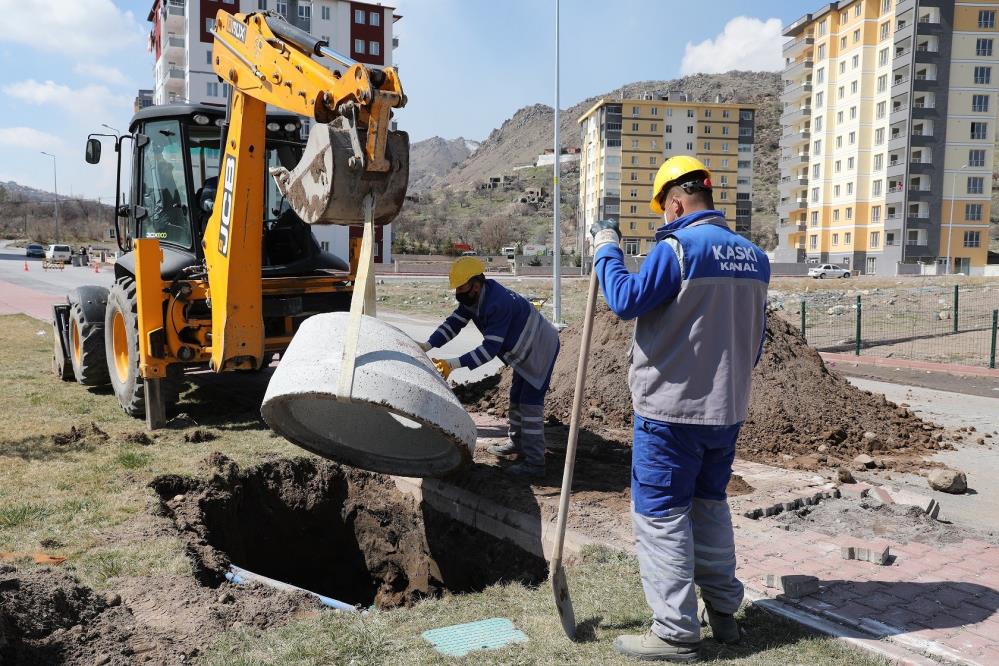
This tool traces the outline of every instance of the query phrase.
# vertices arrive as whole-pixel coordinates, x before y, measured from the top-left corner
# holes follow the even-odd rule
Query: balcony
[[[793,125],[798,122],[811,116],[811,106],[803,106],[801,107],[789,107],[780,117],[781,125],[786,126]]]
[[[939,51],[938,46],[934,45],[928,46],[917,46],[915,49],[915,57],[914,59],[916,63],[937,63],[939,60]]]
[[[909,146],[909,134],[903,131],[890,135],[887,146],[889,153],[898,150],[907,150]]]
[[[894,161],[889,161],[886,168],[886,174],[889,178],[894,177],[901,177],[905,175],[906,169],[906,162],[902,159]]]
[[[893,36],[894,43],[897,43],[913,36],[915,31],[914,24],[910,21],[900,28],[896,28],[895,32]],[[896,16],[898,16],[898,12],[896,12]]]
[[[937,79],[935,74],[931,75],[918,75],[918,74],[913,77],[912,88],[913,92],[925,92],[937,90]]]
[[[893,125],[897,123],[909,121],[909,108],[908,104],[893,108],[889,118],[889,124]]]
[[[897,0],[895,8],[895,12],[896,16],[900,15],[906,11],[915,8],[916,0]]]
[[[917,21],[916,28],[917,34],[931,36],[943,34],[943,27],[939,19],[935,20],[926,17],[922,17]]]
[[[807,59],[792,63],[785,68],[783,72],[783,78],[793,80],[800,76],[806,72],[811,70],[813,66],[813,60]]]
[[[801,83],[787,88],[781,93],[780,99],[781,103],[793,104],[799,102],[803,96],[810,95],[812,91],[812,85],[809,81],[805,83]]]
[[[790,198],[792,194],[806,188],[808,184],[808,178],[800,176],[788,176],[781,179],[778,188],[779,192],[783,198]]]
[[[915,188],[911,186],[908,189],[908,197],[909,201],[928,201],[932,196],[932,190],[928,187],[923,187]]]
[[[909,163],[908,171],[910,175],[931,174],[934,170],[932,160],[928,159],[924,159],[922,160],[914,160]]]
[[[165,27],[169,30],[183,30],[186,24],[185,15],[185,8],[183,4],[176,4],[170,1],[165,8]]]
[[[809,153],[800,153],[782,157],[780,162],[784,165],[788,166],[796,164],[807,164],[809,161]]]
[[[923,130],[913,130],[911,134],[910,145],[914,147],[925,147],[933,144],[934,140],[934,134],[932,129],[927,129]]]
[[[782,53],[785,58],[794,59],[803,54],[813,46],[814,42],[814,38],[810,35],[805,35],[785,43],[782,48]]]
[[[810,132],[808,129],[798,132],[791,132],[783,135],[779,141],[779,146],[783,148],[793,148],[803,143],[807,143],[810,139]]]
[[[782,200],[778,205],[777,210],[779,217],[787,217],[794,212],[804,210],[808,208],[808,202],[806,198],[797,198],[795,199]]]
[[[907,76],[894,79],[893,80],[890,93],[892,97],[905,94],[910,90],[910,78]]]
[[[186,81],[186,74],[184,69],[173,67],[165,69],[164,78],[164,84],[167,89],[175,91],[183,91]]]
[[[182,36],[172,35],[168,35],[163,45],[165,54],[174,59],[182,59],[186,57],[186,39]]]
[[[889,185],[886,189],[886,193],[885,197],[886,203],[903,203],[905,200],[905,185],[899,182],[896,186]]]

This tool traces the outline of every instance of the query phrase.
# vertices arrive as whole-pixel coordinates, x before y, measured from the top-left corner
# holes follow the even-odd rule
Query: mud
[[[474,591],[505,579],[536,583],[545,577],[544,561],[531,557],[512,544],[464,527],[399,493],[391,478],[310,458],[283,459],[264,463],[244,471],[220,454],[212,454],[208,479],[162,476],[150,484],[161,498],[159,510],[173,521],[185,541],[197,580],[208,586],[220,585],[231,564],[355,605],[391,609],[444,593]]]
[[[66,446],[79,444],[85,442],[90,442],[97,443],[106,442],[109,438],[108,434],[105,432],[92,421],[89,425],[72,426],[68,432],[55,434],[51,437],[53,444],[60,446]]]
[[[184,437],[184,441],[188,443],[204,443],[216,440],[219,436],[210,430],[202,429],[196,429],[191,432],[185,433]]]
[[[853,457],[864,452],[881,460],[888,469],[907,471],[925,467],[922,456],[947,447],[940,427],[922,420],[907,409],[872,393],[855,388],[837,373],[830,372],[816,351],[808,345],[795,328],[778,317],[770,315],[763,355],[754,372],[750,410],[738,443],[738,456],[743,459],[804,470],[852,465]],[[632,407],[627,378],[633,325],[621,321],[603,304],[596,312],[583,413],[583,427],[609,440],[627,444],[631,439]],[[561,333],[562,349],[557,360],[546,405],[548,423],[569,423],[582,326],[578,323]],[[456,387],[456,395],[471,409],[505,416],[512,371],[507,367],[502,373],[473,384]]]
[[[147,433],[140,431],[126,433],[121,436],[122,441],[127,443],[140,445],[143,446],[148,446],[153,444],[153,440]]]
[[[779,528],[791,531],[812,531],[835,537],[845,536],[863,539],[883,539],[901,543],[915,542],[935,546],[942,544],[958,543],[966,539],[976,537],[992,543],[999,543],[999,534],[974,531],[932,518],[915,506],[882,503],[872,498],[863,498],[859,500],[845,498],[824,501],[815,505],[781,513],[772,518],[765,519]]]

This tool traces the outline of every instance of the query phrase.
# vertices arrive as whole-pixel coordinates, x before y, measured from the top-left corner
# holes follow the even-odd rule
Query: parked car
[[[477,252],[473,250],[469,250],[467,251],[463,251],[460,256],[477,256]]]
[[[71,261],[72,251],[69,245],[53,244],[48,247],[45,253],[45,258],[50,261],[61,261],[66,262]]]
[[[851,271],[842,267],[830,264],[823,264],[809,269],[807,276],[818,279],[823,279],[827,277],[834,278],[847,278],[851,277]]]
[[[43,245],[35,243],[26,246],[25,252],[26,252],[25,256],[30,258],[31,257],[45,258],[45,249]]]

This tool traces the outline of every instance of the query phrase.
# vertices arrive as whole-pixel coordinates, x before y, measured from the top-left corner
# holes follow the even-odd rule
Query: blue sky
[[[0,0],[5,25],[0,34],[0,179],[51,190],[53,161],[38,151],[44,150],[57,155],[59,191],[112,200],[114,191],[113,153],[108,151],[102,164],[94,168],[82,160],[87,133],[102,130],[101,122],[125,131],[132,113],[132,101],[138,88],[151,87],[152,55],[146,51],[147,15],[152,0]],[[504,4],[479,0],[397,0],[397,11],[405,17],[394,26],[401,45],[394,53],[410,103],[398,117],[415,142],[436,135],[481,140],[519,108],[532,103],[554,103],[554,0],[507,0]],[[565,108],[585,98],[636,80],[673,78],[690,72],[780,68],[780,28],[822,3],[782,0],[693,2],[673,0],[561,0],[561,106]]]

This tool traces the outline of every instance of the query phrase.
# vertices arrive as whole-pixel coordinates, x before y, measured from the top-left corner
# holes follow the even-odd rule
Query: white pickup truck
[[[56,261],[69,262],[71,259],[72,251],[69,245],[53,244],[48,246],[45,253],[45,259],[49,261]]]

